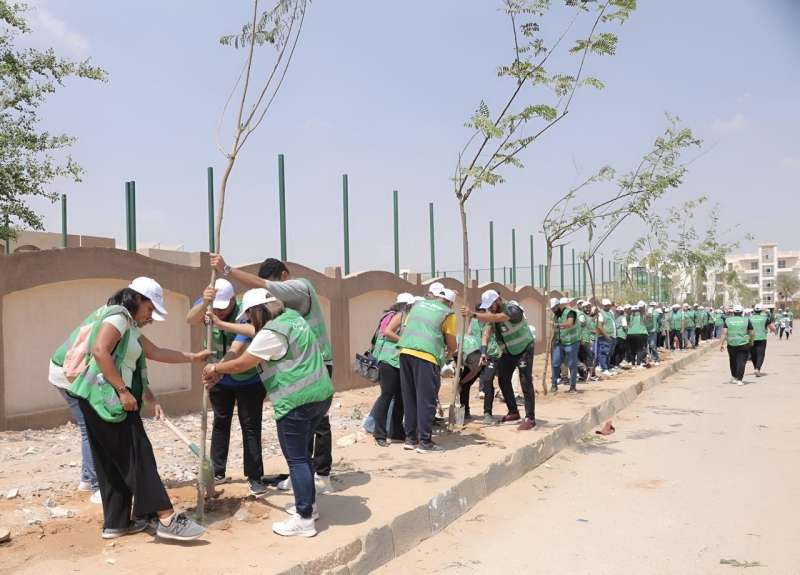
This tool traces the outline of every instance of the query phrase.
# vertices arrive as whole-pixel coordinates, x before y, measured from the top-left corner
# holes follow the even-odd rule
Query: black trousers
[[[482,371],[482,367],[479,365],[480,359],[480,351],[475,351],[464,358],[464,365],[461,372],[459,395],[461,404],[464,408],[466,417],[471,415],[469,400],[469,395],[472,384],[478,379]]]
[[[729,356],[729,361],[731,376],[737,380],[742,380],[744,376],[746,364],[750,355],[750,349],[749,345],[735,346],[728,345],[727,348]]]
[[[613,365],[618,366],[628,355],[628,343],[627,338],[617,338],[617,342],[614,350],[614,354]]]
[[[757,340],[753,342],[753,346],[750,350],[750,359],[753,364],[755,370],[760,370],[763,364],[765,358],[765,354],[767,342],[766,340]]]
[[[130,524],[131,517],[148,517],[158,512],[172,509],[172,504],[158,473],[155,457],[138,412],[128,412],[125,420],[118,423],[109,423],[100,418],[87,400],[79,399],[79,406],[83,413],[102,500],[104,520],[103,527],[110,529],[124,529]]]
[[[676,338],[680,349],[684,349],[684,345],[683,340],[682,333],[680,329],[671,329],[669,332],[669,349],[672,350],[676,349],[675,344]]]
[[[514,370],[518,370],[520,382],[524,398],[526,417],[530,419],[535,419],[535,402],[532,373],[534,350],[534,343],[532,342],[521,353],[514,355],[506,352],[500,357],[498,367],[499,385],[508,409],[508,413],[518,413],[518,410],[512,384],[512,377]]]
[[[245,477],[252,480],[260,480],[264,473],[263,466],[261,437],[262,431],[262,412],[266,391],[262,383],[234,386],[215,385],[208,394],[215,414],[212,429],[210,454],[215,476],[225,476],[230,440],[230,434],[234,408],[236,405],[243,441],[243,464]]]
[[[647,334],[628,334],[627,340],[630,347],[630,355],[633,365],[641,365],[645,363],[647,352]]]
[[[393,440],[404,440],[403,421],[404,414],[400,373],[400,369],[380,361],[379,366],[380,381],[379,381],[381,393],[374,405],[374,430],[373,435],[375,439],[387,440],[387,422],[390,403],[394,400],[392,412],[392,422]]]
[[[483,408],[484,414],[492,415],[494,395],[494,387],[493,383],[497,370],[499,358],[493,357],[488,357],[486,365],[483,368],[480,373],[480,388],[484,395]]]
[[[400,372],[403,402],[405,414],[404,425],[407,442],[430,442],[432,438],[432,429],[436,406],[437,393],[441,376],[439,365],[408,354],[400,353]]]
[[[332,434],[329,415],[326,413],[314,430],[309,439],[308,449],[312,459],[312,464],[315,474],[322,476],[330,476],[332,465]],[[333,366],[327,363],[326,367],[331,378],[333,377]]]

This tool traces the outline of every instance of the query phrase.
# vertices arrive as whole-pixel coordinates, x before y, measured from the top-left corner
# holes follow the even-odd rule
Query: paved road
[[[384,574],[431,573],[460,574],[518,572],[552,574],[759,574],[800,575],[800,342],[770,339],[764,371],[769,375],[756,380],[749,365],[743,388],[728,384],[727,355],[714,350],[692,366],[691,371],[677,375],[642,396],[614,421],[618,432],[607,438],[592,436],[485,500],[441,533],[378,571]],[[720,560],[736,560],[740,566],[721,565]],[[745,562],[760,562],[761,567],[744,568]]]

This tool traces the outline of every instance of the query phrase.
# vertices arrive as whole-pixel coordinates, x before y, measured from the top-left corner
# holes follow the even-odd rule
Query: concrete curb
[[[359,575],[366,574],[408,551],[432,535],[442,530],[488,495],[525,475],[565,448],[573,444],[603,422],[630,405],[642,392],[661,384],[664,380],[716,347],[712,344],[678,359],[656,374],[634,383],[601,403],[592,407],[579,419],[565,423],[530,444],[519,447],[499,462],[495,462],[475,475],[465,479],[430,499],[428,503],[398,515],[386,524],[371,529],[367,534],[328,554],[296,565],[283,571],[278,575]]]

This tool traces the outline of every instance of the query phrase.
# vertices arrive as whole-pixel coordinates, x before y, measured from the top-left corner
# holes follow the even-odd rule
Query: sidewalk
[[[537,429],[519,433],[514,426],[484,426],[479,423],[469,423],[461,433],[439,436],[446,452],[425,455],[403,450],[400,444],[378,449],[366,435],[350,446],[334,445],[334,484],[337,492],[319,497],[318,537],[284,539],[271,532],[271,522],[285,518],[283,507],[292,501],[291,496],[271,490],[263,499],[243,499],[245,487],[242,482],[226,485],[223,495],[213,503],[206,538],[190,547],[155,542],[151,536],[143,534],[117,540],[112,547],[99,538],[99,509],[78,506],[72,519],[50,521],[27,535],[14,534],[13,543],[0,546],[0,570],[18,573],[65,572],[98,572],[131,573],[145,569],[165,573],[188,568],[193,574],[222,573],[366,573],[413,547],[447,525],[488,494],[520,477],[630,404],[641,393],[715,345],[712,341],[694,352],[678,353],[658,367],[647,370],[632,370],[604,382],[581,384],[579,395],[537,395]],[[342,409],[366,413],[377,392],[373,389],[336,394]],[[169,489],[176,506],[190,508],[195,496],[192,484]],[[279,456],[266,459],[267,473],[285,472],[285,465]],[[353,424],[336,431],[334,441],[348,442],[354,438]],[[540,390],[541,358],[534,365],[535,387]],[[73,510],[75,498],[57,499],[56,504]],[[5,516],[14,500],[0,502],[0,511]],[[474,413],[480,413],[479,400],[473,396]],[[504,407],[495,403],[495,415],[502,415]],[[166,455],[157,448],[160,466]],[[14,472],[7,467],[4,477]]]

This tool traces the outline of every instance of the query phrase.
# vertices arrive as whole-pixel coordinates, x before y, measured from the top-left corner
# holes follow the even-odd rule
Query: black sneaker
[[[576,388],[574,387],[570,387],[567,393],[572,394],[577,394],[578,392]]]
[[[126,528],[103,528],[101,532],[101,537],[104,539],[113,539],[127,535],[138,533],[144,531],[148,526],[150,522],[146,519],[137,519],[130,522]]]
[[[416,452],[425,454],[426,453],[430,453],[439,452],[443,451],[443,448],[431,441],[429,442],[420,442],[416,448]]]
[[[376,438],[375,440],[375,444],[380,447],[388,447],[388,444],[386,440],[381,438]]]
[[[252,479],[248,479],[249,488],[250,494],[256,496],[261,495],[267,492],[267,486],[259,480]]]
[[[407,440],[404,443],[403,448],[406,450],[414,450],[418,447],[418,442]]]
[[[552,384],[550,390],[552,393],[556,393],[558,392],[558,388],[557,385],[553,384],[553,386]]]
[[[215,475],[214,478],[214,484],[216,485],[220,485],[228,483],[230,481],[230,477],[228,477],[224,475]]]

